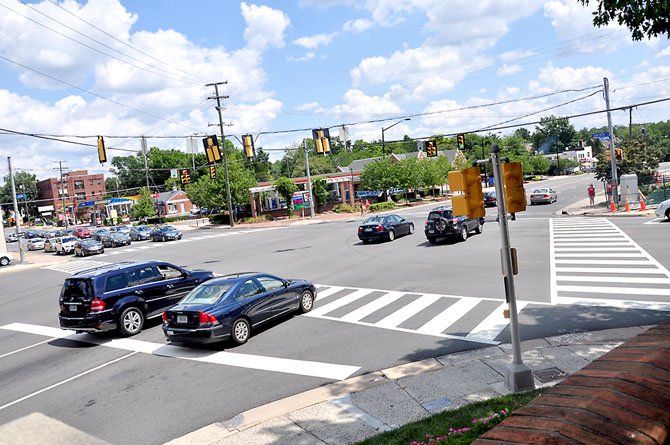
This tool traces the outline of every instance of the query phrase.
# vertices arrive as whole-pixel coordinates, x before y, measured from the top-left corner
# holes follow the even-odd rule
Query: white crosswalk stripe
[[[550,220],[551,280],[552,303],[557,304],[612,305],[618,307],[643,307],[660,310],[670,310],[670,303],[665,297],[670,296],[670,272],[612,222],[605,218],[562,218]]]
[[[73,260],[66,263],[62,263],[44,267],[46,269],[72,274],[105,265],[110,263],[105,262],[88,260]]]

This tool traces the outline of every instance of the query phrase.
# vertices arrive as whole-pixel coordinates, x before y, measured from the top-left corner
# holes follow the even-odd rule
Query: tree
[[[387,159],[381,159],[374,162],[367,164],[360,176],[362,189],[363,188],[370,191],[381,191],[385,193],[388,189],[398,187],[400,182],[399,177],[399,172],[396,164]]]
[[[328,189],[328,185],[324,179],[316,179],[312,184],[312,189],[315,206],[319,209],[323,209],[327,201],[329,194]]]
[[[287,216],[291,216],[291,208],[293,195],[298,189],[297,185],[290,179],[286,177],[280,177],[275,183],[275,188],[280,196],[286,201],[287,205]]]
[[[532,137],[535,149],[540,153],[555,153],[563,151],[567,148],[574,145],[578,134],[567,118],[561,118],[553,116],[541,118],[540,124],[535,127],[535,132]]]
[[[464,154],[459,150],[457,150],[457,152],[454,158],[453,164],[453,168],[457,170],[461,170],[466,168],[470,165],[468,165],[468,160]]]
[[[32,210],[36,210],[38,194],[37,185],[37,179],[34,174],[23,171],[14,172],[14,178],[15,190],[17,195],[26,195],[26,198],[17,198],[18,208],[26,210],[29,215]],[[9,175],[4,176],[4,185],[0,189],[0,203],[9,205],[8,208],[12,208],[13,199],[11,185],[11,181]]]
[[[635,140],[626,140],[620,147],[623,153],[623,159],[616,162],[617,166],[617,177],[626,174],[635,174],[639,177],[648,177],[653,176],[661,160],[662,153],[660,149],[656,147],[645,147],[641,141]],[[603,153],[598,159],[599,161],[596,167],[596,178],[607,182],[611,181],[611,161],[608,161]]]
[[[272,180],[272,164],[269,160],[269,154],[264,151],[262,147],[256,148],[256,156],[253,162],[245,161],[247,167],[254,171],[255,177],[258,182],[264,182]]]
[[[662,35],[670,36],[670,3],[664,0],[660,1],[618,0],[597,0],[597,10],[593,12],[593,25],[597,27],[605,26],[614,21],[621,25],[625,25],[631,32],[633,40],[641,40],[645,37],[649,39]],[[590,4],[592,0],[579,0],[585,7]]]
[[[434,195],[434,186],[442,184],[443,177],[440,170],[440,166],[436,160],[430,159],[424,159],[419,161],[420,173],[421,186],[430,187],[432,195]]]
[[[151,192],[148,188],[142,187],[139,191],[139,198],[133,206],[131,210],[131,215],[136,219],[140,220],[146,218],[151,217],[156,215],[156,210]]]

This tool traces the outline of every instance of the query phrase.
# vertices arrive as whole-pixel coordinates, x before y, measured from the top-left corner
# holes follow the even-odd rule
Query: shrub
[[[395,209],[396,205],[394,202],[381,202],[379,203],[371,204],[370,207],[370,212],[375,212],[392,209]]]
[[[178,216],[166,217],[163,218],[164,222],[168,223],[172,222],[188,220],[190,219],[190,216],[188,215],[182,215]]]
[[[219,213],[217,214],[210,214],[208,217],[210,223],[213,224],[230,224],[229,219],[229,214]]]
[[[124,223],[123,218],[122,216],[117,216],[117,222],[116,220],[117,225],[122,225]]]
[[[165,220],[163,217],[157,216],[154,216],[146,218],[146,223],[150,225],[155,225],[162,224],[166,221]]]
[[[252,224],[257,223],[268,221],[273,221],[274,219],[271,214],[268,214],[264,215],[260,215],[262,216],[244,218],[241,222],[244,223]]]
[[[339,204],[335,206],[334,205],[333,212],[338,213],[354,213],[356,210],[351,206],[347,204]]]

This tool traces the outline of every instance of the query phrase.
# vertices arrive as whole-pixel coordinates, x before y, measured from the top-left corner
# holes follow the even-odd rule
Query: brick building
[[[64,196],[66,211],[71,215],[72,210],[79,202],[93,200],[100,200],[105,196],[106,192],[105,183],[103,174],[89,174],[87,170],[74,170],[64,174],[62,191]],[[52,211],[54,215],[58,215],[62,213],[62,208],[61,181],[57,178],[50,178],[37,183],[39,207],[53,207]]]

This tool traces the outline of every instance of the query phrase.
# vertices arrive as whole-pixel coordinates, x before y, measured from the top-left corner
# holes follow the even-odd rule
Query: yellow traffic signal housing
[[[181,183],[184,184],[189,184],[191,180],[191,178],[190,173],[188,169],[180,169],[180,175]]]
[[[205,150],[206,155],[209,163],[213,163],[221,160],[221,155],[219,150],[218,141],[216,135],[212,135],[202,139]]]
[[[464,141],[464,134],[458,134],[457,137],[457,148],[459,149],[463,149],[465,148]]]
[[[320,129],[312,130],[313,137],[317,154],[322,154],[326,155],[330,154],[331,150],[330,138],[329,129]]]
[[[481,218],[485,216],[485,210],[483,200],[483,194],[480,179],[480,172],[479,167],[475,166],[459,171],[452,171],[448,173],[448,179],[450,188],[452,192],[462,192],[462,194],[452,196],[452,208],[454,216],[466,216],[471,219],[476,218]]]
[[[210,178],[214,179],[216,176],[216,167],[214,166],[209,166],[209,168]]]
[[[605,160],[607,161],[611,161],[611,152],[609,149],[605,151]]]
[[[437,144],[437,140],[428,140],[426,144],[426,155],[429,157],[434,157],[438,156]]]
[[[99,161],[101,164],[107,162],[106,150],[103,136],[98,136],[97,139],[97,144]]]
[[[523,172],[521,162],[508,162],[502,164],[502,172],[506,210],[510,213],[516,213],[526,210],[526,195],[523,183]]]
[[[242,136],[243,149],[245,157],[248,161],[253,161],[255,158],[255,151],[253,138],[251,134],[247,134]]]

